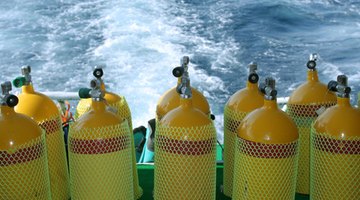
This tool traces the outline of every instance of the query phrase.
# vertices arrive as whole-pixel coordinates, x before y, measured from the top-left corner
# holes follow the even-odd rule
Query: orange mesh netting
[[[131,131],[133,130],[132,125],[132,121],[131,112],[126,100],[124,96],[119,96],[121,97],[120,101],[113,103],[108,104],[109,108],[114,111],[120,116],[123,118],[127,119],[129,127]],[[134,187],[134,191],[135,199],[137,199],[141,197],[143,192],[141,187],[139,186],[137,169],[136,166],[136,160],[135,147],[133,134],[131,134],[131,141],[132,157],[133,167]],[[75,119],[76,119],[91,109],[91,99],[81,99],[78,104],[75,115]]]
[[[313,127],[311,138],[311,164],[310,195],[312,199],[322,199],[326,200],[331,199],[338,200],[342,199],[347,200],[358,200],[360,196],[360,137],[358,136],[343,139],[323,133],[317,133]]]
[[[295,199],[296,174],[298,155],[298,141],[286,144],[266,144],[253,142],[238,138],[237,146],[235,150],[234,180],[233,187],[233,199]]]
[[[158,200],[174,200],[178,199],[199,200],[215,199],[216,169],[216,134],[215,129],[212,123],[206,126],[188,128],[164,126],[158,123],[157,129],[155,151],[155,175],[154,198]]]
[[[45,138],[44,132],[41,136],[26,143],[15,147],[16,148],[4,150],[0,149],[0,199],[8,200],[27,199],[46,200],[51,199],[49,177],[48,171]]]
[[[76,131],[76,123],[70,128],[69,137],[69,154],[70,180],[72,199],[121,199],[125,200],[134,199],[132,167],[131,158],[131,143],[130,134],[126,119],[122,124],[97,128],[83,128],[79,131]]]
[[[50,177],[51,195],[53,200],[65,200],[70,199],[69,180],[68,170],[66,158],[66,153],[65,146],[64,137],[60,115],[57,115],[51,118],[38,122],[39,126],[46,131],[46,138],[48,161],[49,171]]]
[[[237,130],[241,123],[242,119],[249,113],[243,112],[238,112],[231,109],[227,106],[225,106],[224,113],[224,167],[223,171],[224,175],[223,178],[223,182],[224,194],[227,196],[231,197],[233,184],[234,162],[235,157],[234,154],[237,138]]]
[[[316,120],[317,116],[316,111],[322,107],[327,108],[336,104],[336,101],[332,102],[325,103],[301,104],[288,104],[286,111],[296,124],[298,129],[299,135],[299,156],[297,181],[297,185],[296,192],[304,194],[309,194],[310,190],[310,140],[311,124]]]

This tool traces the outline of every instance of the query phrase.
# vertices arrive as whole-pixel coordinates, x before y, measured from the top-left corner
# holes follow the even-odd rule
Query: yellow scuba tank
[[[126,119],[107,110],[104,98],[104,91],[100,89],[101,81],[94,79],[90,84],[92,89],[80,89],[79,94],[80,98],[92,98],[91,110],[83,115],[70,127],[68,143],[70,178],[70,184],[72,199],[104,199],[108,200],[119,199],[127,200],[134,199],[133,185],[131,135]]]
[[[107,108],[111,110],[121,117],[127,119],[129,129],[132,133],[132,121],[131,112],[126,100],[124,96],[120,96],[114,93],[110,92],[106,90],[105,85],[102,79],[103,74],[103,70],[101,66],[96,66],[93,72],[94,77],[101,83],[100,90],[104,92],[105,95],[104,98],[108,107]],[[135,199],[139,199],[142,195],[143,192],[142,189],[139,185],[138,176],[136,165],[135,145],[134,142],[133,134],[131,134],[131,138],[132,160],[133,166],[134,188],[134,193]],[[76,109],[75,118],[76,119],[87,112],[91,109],[91,105],[93,101],[90,99],[81,99],[78,104]]]
[[[188,77],[182,76],[183,86],[177,91],[181,92],[180,106],[169,112],[158,122],[157,131],[155,138],[155,165],[154,178],[155,182],[154,189],[154,200],[175,200],[179,199],[196,200],[202,200],[215,199],[216,169],[216,130],[210,118],[194,106],[191,96],[191,90],[188,83]]]
[[[326,110],[314,122],[311,134],[311,138],[310,195],[311,199],[318,200],[318,199],[335,200],[341,199],[352,200],[357,200],[360,196],[360,111],[351,106],[349,96],[351,90],[347,83],[347,78],[344,74],[337,77],[337,81],[330,81],[328,85],[329,90],[336,92],[338,96],[336,105]]]
[[[17,78],[13,81],[14,87],[22,87],[22,93],[18,95],[19,103],[15,108],[16,112],[24,114],[30,117],[36,121],[40,127],[46,131],[46,138],[49,172],[50,176],[51,196],[53,200],[66,200],[70,198],[69,181],[65,149],[65,145],[62,127],[61,115],[56,105],[51,99],[44,95],[35,91],[33,87],[30,74],[31,70],[30,66],[25,66],[21,68],[23,76]]]
[[[185,56],[181,59],[181,66],[179,67],[174,68],[173,73],[174,77],[178,77],[178,81],[177,86],[174,87],[165,92],[160,98],[157,104],[156,111],[156,118],[159,122],[165,114],[172,110],[176,108],[180,105],[180,97],[178,93],[179,88],[181,88],[184,83],[181,82],[181,78],[184,74],[188,76],[188,71],[189,57]],[[207,115],[210,116],[210,108],[208,103],[206,99],[203,94],[196,89],[192,87],[191,87],[193,103],[194,107],[198,109]]]
[[[234,159],[234,152],[237,139],[237,130],[243,119],[247,114],[257,108],[261,107],[264,104],[263,95],[258,89],[258,83],[259,77],[256,72],[257,68],[257,63],[250,63],[249,65],[250,71],[248,77],[246,88],[239,90],[235,94],[231,96],[224,108],[224,167],[223,186],[224,194],[230,197],[232,196]]]
[[[36,122],[32,120],[28,117],[22,114],[15,113],[13,107],[17,105],[18,99],[16,96],[9,94],[11,87],[11,82],[6,82],[1,84],[2,94],[0,97],[0,178],[1,185],[0,190],[0,199],[26,199],[47,200],[51,199],[49,177],[47,163],[47,156],[46,149],[45,134],[39,127]]]
[[[278,108],[276,99],[275,80],[271,78],[266,78],[266,83],[260,85],[260,89],[265,95],[264,105],[248,114],[243,120],[238,130],[238,140],[235,149],[234,180],[232,196],[234,200],[245,199],[295,199],[296,175],[298,155],[297,151],[298,147],[298,132],[295,124],[287,114]]]
[[[318,116],[316,111],[322,107],[327,108],[336,104],[336,95],[332,92],[327,90],[327,86],[319,81],[316,66],[317,54],[311,54],[307,66],[308,70],[307,75],[307,81],[299,86],[291,95],[287,104],[287,112],[296,124],[299,132],[299,156],[297,182],[297,186],[296,193],[309,194],[310,190],[310,139],[311,125]]]

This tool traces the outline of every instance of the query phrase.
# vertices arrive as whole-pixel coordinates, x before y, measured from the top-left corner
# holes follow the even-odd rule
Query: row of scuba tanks
[[[28,65],[22,68],[23,76],[16,78],[13,82],[14,87],[22,87],[22,92],[17,96],[10,94],[12,87],[11,81],[1,84],[2,94],[0,100],[1,105],[0,118],[0,200],[32,199],[41,200],[53,200],[84,199],[88,200],[109,199],[121,199],[128,200],[141,198],[143,191],[139,185],[135,159],[134,142],[132,131],[131,113],[125,98],[105,90],[105,86],[101,78],[103,74],[102,68],[95,68],[94,73],[95,78],[90,82],[91,89],[84,88],[79,91],[81,99],[75,116],[77,120],[71,124],[68,137],[64,138],[61,115],[57,106],[50,98],[34,90],[30,74],[32,70]],[[65,140],[69,142],[65,149]]]
[[[258,85],[257,65],[253,63],[249,64],[250,71],[246,87],[233,95],[225,106],[224,115],[224,175],[223,186],[224,194],[235,199],[294,199],[295,192],[303,194],[310,194],[312,199],[357,199],[360,195],[359,185],[360,177],[360,123],[360,111],[351,107],[349,97],[350,89],[347,84],[347,79],[345,75],[338,76],[338,81],[331,81],[327,86],[319,82],[316,69],[316,55],[312,54],[307,64],[308,70],[308,80],[296,89],[291,96],[287,105],[286,113],[277,108],[275,82],[274,78],[266,78],[265,83]],[[34,90],[32,85],[29,67],[23,67],[22,71],[23,75],[12,82],[17,87],[22,87],[22,93],[16,97],[10,94],[11,82],[2,83],[0,127],[0,199],[69,199],[71,193],[71,199],[139,199],[143,192],[139,186],[135,160],[134,142],[132,133],[131,113],[124,97],[107,91],[101,78],[103,74],[102,68],[95,68],[94,73],[95,79],[90,82],[91,89],[80,89],[79,94],[82,99],[78,104],[75,123],[71,124],[68,139],[68,169],[60,116],[58,109],[50,99]],[[191,86],[188,71],[189,58],[184,56],[181,60],[181,66],[174,69],[173,73],[178,79],[178,85],[167,91],[159,100],[156,111],[154,198],[167,200],[184,199],[216,199],[216,133],[209,105],[205,97],[197,90]]]
[[[246,88],[235,93],[225,105],[224,114],[224,173],[223,186],[224,194],[235,199],[295,199],[295,193],[307,195],[312,199],[343,199],[352,200],[360,198],[360,110],[351,106],[349,97],[351,90],[345,75],[339,75],[336,81],[330,81],[327,86],[319,81],[316,65],[317,54],[311,54],[307,66],[307,80],[292,92],[287,104],[285,113],[277,107],[276,99],[275,80],[267,77],[264,84],[257,85],[256,64],[250,64],[250,73]]]

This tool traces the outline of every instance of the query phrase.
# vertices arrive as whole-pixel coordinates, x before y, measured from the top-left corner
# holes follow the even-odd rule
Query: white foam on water
[[[119,0],[67,0],[57,1],[53,0],[29,1],[0,1],[0,56],[1,80],[10,80],[20,75],[20,65],[32,65],[34,84],[39,91],[76,91],[82,87],[88,86],[92,76],[92,68],[98,64],[106,64],[104,79],[109,89],[126,97],[132,111],[134,126],[146,125],[148,120],[155,116],[156,103],[161,95],[176,84],[176,80],[171,73],[172,69],[178,65],[181,57],[187,54],[192,60],[190,67],[191,84],[203,92],[208,99],[216,118],[215,122],[220,140],[222,136],[223,106],[233,91],[228,91],[229,77],[234,73],[247,73],[246,64],[254,58],[244,58],[244,55],[251,55],[260,60],[260,70],[261,77],[271,75],[276,77],[279,85],[290,83],[284,89],[288,95],[298,84],[297,74],[293,75],[294,66],[288,66],[287,61],[303,57],[294,54],[305,53],[303,49],[317,51],[321,55],[325,55],[319,73],[323,82],[336,79],[336,76],[343,73],[349,76],[349,83],[359,88],[359,64],[356,54],[350,50],[358,48],[360,39],[360,26],[357,20],[360,13],[358,4],[354,1],[345,2],[341,1],[300,0],[296,1],[285,0],[277,2],[266,0],[259,2],[245,0],[240,2],[224,1],[192,1],[136,0],[131,1]],[[255,48],[257,53],[245,52],[235,33],[240,30],[238,20],[258,20],[255,15],[239,19],[236,8],[247,7],[263,9],[262,3],[289,6],[301,10],[294,21],[304,18],[300,14],[311,13],[313,17],[305,19],[318,19],[319,23],[307,25],[298,31],[289,28],[287,33],[276,29],[262,30],[262,27],[255,27],[253,34],[261,40],[267,41],[265,47],[245,43],[248,52]],[[274,69],[274,64],[285,59],[284,65]],[[287,19],[288,15],[280,12],[282,18]],[[245,83],[240,78],[234,84]],[[274,31],[274,35],[265,33],[270,30]],[[263,59],[271,63],[261,63]]]
[[[99,59],[104,60],[107,66],[105,73],[104,79],[111,82],[111,89],[126,97],[130,106],[132,112],[134,127],[146,124],[147,120],[155,117],[156,104],[161,95],[167,90],[176,85],[177,79],[173,77],[171,72],[174,67],[178,66],[182,56],[187,55],[191,58],[200,52],[207,55],[214,56],[215,63],[233,62],[233,58],[229,55],[228,51],[236,51],[237,47],[233,45],[226,47],[229,43],[223,42],[219,44],[198,35],[193,33],[182,30],[184,25],[192,21],[185,18],[187,16],[173,15],[168,14],[179,9],[176,4],[165,1],[143,1],[139,0],[130,2],[126,1],[121,1],[113,5],[108,10],[104,11],[102,17],[106,23],[106,27],[103,31],[105,40],[103,44],[94,49],[94,56]],[[190,62],[189,71],[192,85],[202,91],[209,100],[214,103],[216,98],[212,91],[225,91],[225,87],[221,78],[209,74],[199,66]],[[220,130],[222,126],[222,118],[217,116],[216,127]],[[192,45],[193,52],[187,51],[187,45]],[[193,13],[193,19],[198,18]],[[216,67],[213,63],[211,67]]]

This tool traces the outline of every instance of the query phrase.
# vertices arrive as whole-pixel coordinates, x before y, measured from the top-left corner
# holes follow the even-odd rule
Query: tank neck
[[[181,107],[186,108],[192,108],[193,106],[192,98],[180,98],[180,103]]]
[[[276,99],[274,100],[270,100],[264,99],[264,103],[263,107],[267,109],[278,109],[277,101]]]
[[[350,98],[337,97],[337,104],[338,106],[347,107],[351,107],[350,100]]]
[[[25,85],[23,86],[22,87],[22,92],[25,93],[35,93],[34,89],[32,85]]]
[[[14,108],[13,108],[6,106],[2,105],[1,107],[0,105],[0,111],[1,115],[6,116],[10,115],[15,114]]]
[[[317,82],[319,81],[318,76],[318,72],[315,70],[308,70],[307,73],[307,79],[308,81]]]
[[[252,83],[248,81],[247,82],[246,87],[251,90],[258,90],[258,84],[256,83]]]
[[[96,112],[104,112],[106,108],[106,106],[104,102],[102,101],[96,101],[92,100],[92,109]]]

